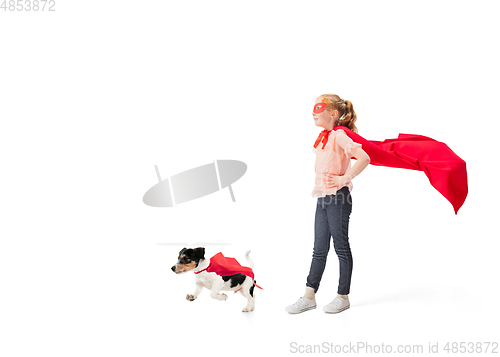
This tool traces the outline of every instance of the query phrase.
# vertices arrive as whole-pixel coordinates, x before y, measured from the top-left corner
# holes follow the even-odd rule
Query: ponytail
[[[338,125],[345,126],[347,127],[354,132],[357,133],[357,128],[355,124],[356,120],[357,120],[357,116],[353,108],[353,104],[349,100],[345,100],[343,104],[345,108],[343,115],[339,118]]]

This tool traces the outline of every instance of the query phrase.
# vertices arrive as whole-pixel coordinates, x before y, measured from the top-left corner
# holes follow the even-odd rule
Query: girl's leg
[[[352,210],[352,199],[347,187],[344,187],[335,194],[335,202],[327,206],[327,210],[329,229],[333,237],[334,248],[339,260],[340,275],[338,289],[337,293],[340,295],[348,295],[350,291],[351,278],[352,274],[353,262],[348,235],[348,229],[350,214]]]
[[[314,293],[316,293],[319,287],[320,282],[325,268],[327,256],[330,248],[330,240],[331,236],[328,223],[327,211],[328,203],[333,200],[332,195],[318,199],[317,203],[315,219],[315,236],[313,252],[313,256],[307,281],[306,286],[314,289]]]

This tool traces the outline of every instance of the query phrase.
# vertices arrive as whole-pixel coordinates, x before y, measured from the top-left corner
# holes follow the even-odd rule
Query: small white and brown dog
[[[247,305],[243,308],[242,312],[249,312],[254,310],[255,304],[254,289],[256,285],[254,280],[250,277],[240,273],[232,275],[222,276],[218,275],[214,272],[207,272],[205,269],[210,265],[210,260],[205,259],[205,248],[199,247],[194,249],[188,248],[183,248],[179,253],[178,260],[176,264],[171,268],[174,273],[178,274],[190,271],[195,273],[196,288],[193,294],[188,294],[185,298],[189,301],[194,301],[199,295],[204,287],[210,290],[210,296],[217,300],[224,301],[229,297],[225,294],[220,292],[221,290],[239,292],[248,299]],[[253,269],[253,261],[249,258],[250,249],[245,254],[249,267]]]

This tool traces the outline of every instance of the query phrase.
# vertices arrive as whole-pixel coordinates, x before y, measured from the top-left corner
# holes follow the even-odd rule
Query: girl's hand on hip
[[[351,179],[351,177],[346,175],[340,176],[327,173],[325,174],[324,175],[324,185],[327,189],[336,188],[340,189],[341,188],[345,186]]]

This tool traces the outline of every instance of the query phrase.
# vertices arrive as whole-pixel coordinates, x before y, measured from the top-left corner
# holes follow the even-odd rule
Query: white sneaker
[[[299,298],[297,302],[292,305],[286,307],[285,310],[291,314],[295,314],[303,312],[312,309],[316,308],[316,302],[314,298],[313,299],[309,299],[301,297],[302,298]]]
[[[349,308],[350,307],[350,303],[348,298],[346,299],[341,298],[337,296],[331,303],[325,306],[324,306],[323,310],[327,313],[338,313],[343,311]]]

